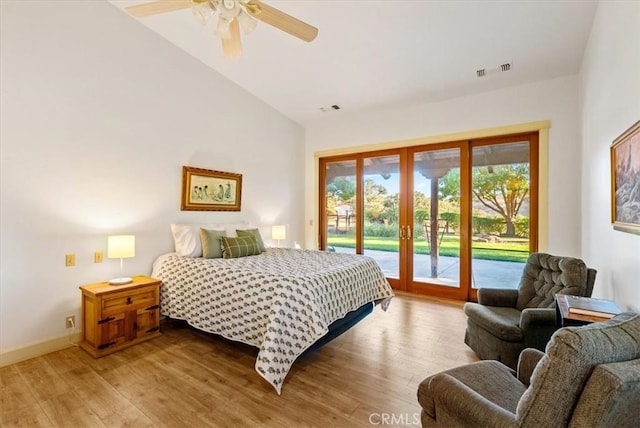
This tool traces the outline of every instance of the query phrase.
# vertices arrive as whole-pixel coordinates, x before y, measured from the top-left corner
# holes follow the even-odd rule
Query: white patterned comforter
[[[172,318],[185,320],[196,328],[260,348],[254,369],[280,393],[285,377],[298,356],[317,340],[328,332],[328,325],[368,302],[381,302],[385,311],[393,292],[380,268],[374,260],[365,256],[293,249],[269,248],[266,252],[259,255],[233,259],[209,259],[182,257],[174,254],[162,256],[154,265],[153,276],[162,280],[161,293],[161,313]]]

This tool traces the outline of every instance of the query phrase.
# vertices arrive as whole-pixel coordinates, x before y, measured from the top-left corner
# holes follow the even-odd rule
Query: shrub
[[[375,223],[365,223],[364,228],[364,232],[365,236],[390,237],[398,237],[398,225],[395,223],[391,223],[387,225],[383,223],[373,222]]]
[[[529,235],[529,217],[517,217],[516,221],[515,222],[515,232],[516,236],[524,237],[528,237]]]
[[[503,218],[498,216],[488,217],[483,217],[473,216],[472,221],[472,226],[474,234],[480,234],[499,235],[503,234],[506,230],[505,223]]]

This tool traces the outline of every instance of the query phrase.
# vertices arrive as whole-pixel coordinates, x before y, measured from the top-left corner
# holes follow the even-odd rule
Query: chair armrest
[[[530,379],[533,372],[540,360],[545,354],[545,353],[533,348],[527,348],[522,351],[519,357],[517,368],[517,377],[519,381],[528,386],[530,385]]]
[[[518,290],[502,289],[480,288],[478,291],[478,303],[487,306],[515,307],[518,295]]]
[[[523,344],[525,348],[535,348],[542,351],[545,350],[546,345],[549,341],[554,332],[558,329],[556,322],[556,308],[525,308],[521,313],[520,322],[520,326],[523,336]]]
[[[520,328],[524,331],[534,328],[537,329],[541,327],[551,325],[555,327],[556,323],[556,312],[555,308],[526,308],[521,311]]]
[[[440,424],[454,424],[460,426],[486,426],[501,427],[516,426],[516,415],[493,403],[482,396],[457,379],[445,373],[442,373],[433,377],[429,385],[435,404],[436,421],[439,414],[445,415],[446,420],[441,420]]]

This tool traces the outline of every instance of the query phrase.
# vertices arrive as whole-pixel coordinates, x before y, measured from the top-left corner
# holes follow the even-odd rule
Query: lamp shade
[[[135,235],[118,235],[116,236],[109,236],[107,244],[107,258],[130,258],[135,256]]]
[[[285,240],[286,238],[286,226],[284,225],[273,225],[272,227],[271,236],[273,240]]]

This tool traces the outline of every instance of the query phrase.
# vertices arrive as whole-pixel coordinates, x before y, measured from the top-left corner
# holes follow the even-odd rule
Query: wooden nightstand
[[[83,339],[80,346],[96,358],[115,352],[160,335],[159,326],[159,287],[162,281],[144,276],[135,276],[130,284],[115,286],[105,282],[80,286],[82,294],[82,315]]]

